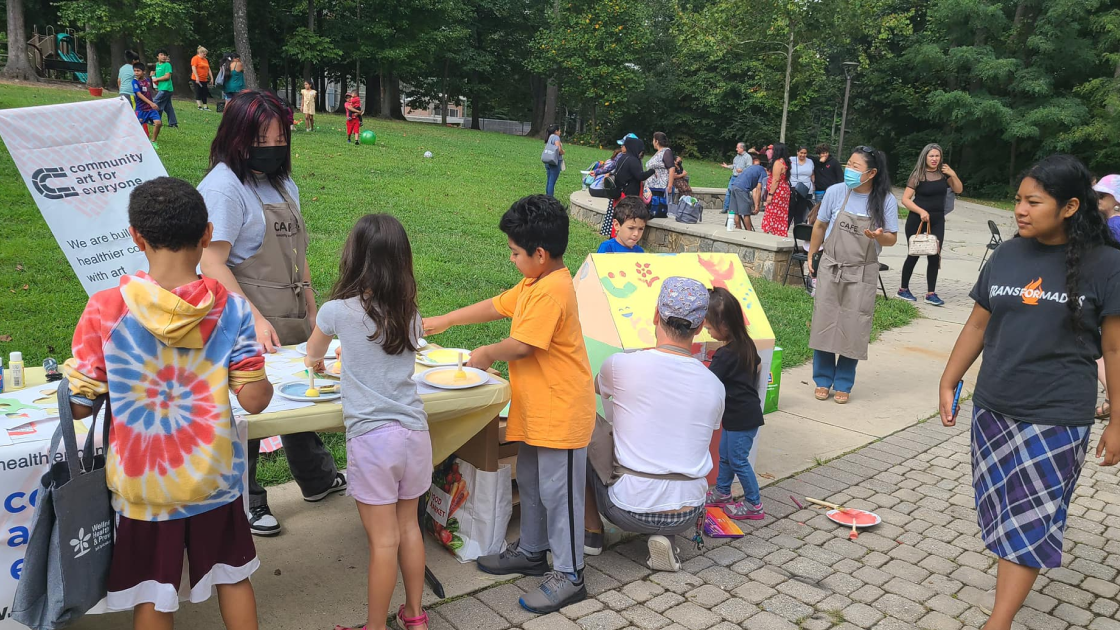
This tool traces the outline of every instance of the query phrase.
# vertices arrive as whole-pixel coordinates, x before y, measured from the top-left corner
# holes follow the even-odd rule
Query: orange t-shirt
[[[538,279],[526,278],[516,286],[493,299],[494,306],[504,316],[512,318],[511,337],[535,348],[531,356],[509,363],[512,396],[506,435],[507,441],[521,441],[534,446],[558,449],[576,449],[588,446],[594,426],[596,406],[592,374],[579,320],[574,285],[567,269],[560,269]]]
[[[191,66],[194,72],[195,79],[200,82],[208,82],[210,74],[210,67],[207,59],[201,57],[197,55],[191,59]]]

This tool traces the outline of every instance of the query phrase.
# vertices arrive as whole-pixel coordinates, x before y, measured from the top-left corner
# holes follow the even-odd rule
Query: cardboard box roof
[[[723,286],[741,301],[749,332],[760,351],[774,348],[774,334],[749,277],[737,255],[728,253],[679,253],[675,254],[590,254],[577,273],[575,279],[580,321],[594,369],[601,363],[594,358],[615,352],[645,349],[655,347],[653,318],[662,280],[675,275],[695,279],[710,288]],[[714,341],[705,330],[696,339],[697,344]]]

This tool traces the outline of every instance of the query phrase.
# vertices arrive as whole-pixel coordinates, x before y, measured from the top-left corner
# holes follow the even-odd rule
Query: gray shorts
[[[731,189],[731,194],[729,206],[729,212],[739,216],[750,216],[754,214],[753,207],[753,199],[750,191],[733,186]]]
[[[595,494],[598,510],[601,515],[624,531],[635,533],[653,535],[688,535],[695,529],[698,518],[704,511],[704,505],[683,512],[665,513],[635,513],[620,508],[613,504],[609,495],[609,489],[601,480],[588,461],[587,479]]]

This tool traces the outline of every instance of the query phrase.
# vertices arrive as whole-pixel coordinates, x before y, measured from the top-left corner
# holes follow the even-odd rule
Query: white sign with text
[[[126,99],[115,98],[74,103],[0,110],[0,134],[31,195],[61,248],[88,294],[116,286],[121,276],[147,269],[146,258],[134,245],[128,233],[128,203],[131,190],[144,181],[168,175]]]

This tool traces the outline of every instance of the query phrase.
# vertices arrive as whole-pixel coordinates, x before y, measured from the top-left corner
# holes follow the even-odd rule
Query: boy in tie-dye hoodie
[[[213,232],[202,196],[185,181],[164,177],[141,184],[132,191],[129,206],[130,233],[135,244],[146,254],[150,271],[122,277],[119,286],[92,295],[74,333],[73,356],[65,365],[76,419],[89,416],[92,398],[108,394],[113,414],[107,457],[107,478],[118,520],[106,602],[111,610],[134,610],[134,629],[172,628],[185,552],[189,562],[190,600],[205,601],[216,586],[222,614],[229,629],[257,629],[255,599],[249,577],[259,566],[242,499],[246,454],[231,413],[230,392],[236,394],[243,409],[258,414],[271,401],[272,387],[265,377],[263,353],[256,340],[250,304],[241,296],[227,292],[218,281],[198,276],[195,271]]]

